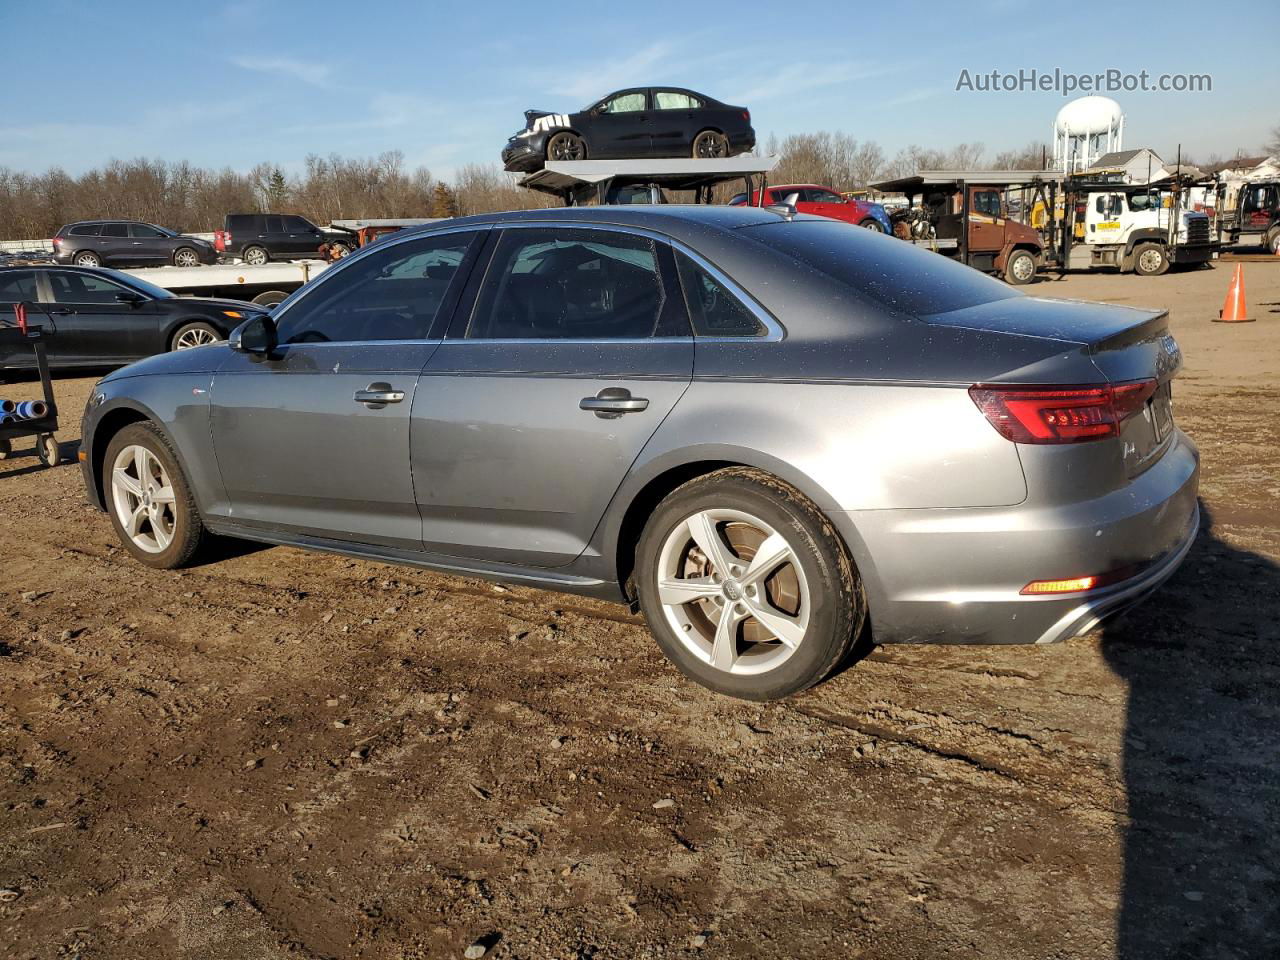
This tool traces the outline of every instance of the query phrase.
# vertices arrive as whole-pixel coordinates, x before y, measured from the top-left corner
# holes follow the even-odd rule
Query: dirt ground
[[[1280,261],[1245,264],[1251,325],[1215,325],[1230,267],[1151,278],[1093,275],[1037,284],[1034,293],[1169,308],[1188,364],[1175,389],[1178,420],[1203,450],[1205,530],[1177,577],[1143,606],[1088,636],[1052,648],[883,647],[808,694],[764,707],[722,698],[685,681],[663,660],[638,619],[608,604],[288,549],[229,548],[189,572],[151,572],[118,550],[106,518],[87,507],[75,466],[44,470],[26,450],[0,465],[0,902],[0,955],[16,958],[454,958],[479,941],[490,957],[1184,958],[1280,957],[1280,329]],[[78,415],[93,379],[59,379],[64,454],[75,457]],[[4,389],[19,399],[36,391],[24,382]]]

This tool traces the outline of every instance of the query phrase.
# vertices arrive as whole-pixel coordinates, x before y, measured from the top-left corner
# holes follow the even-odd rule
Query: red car
[[[790,194],[799,194],[795,205],[797,212],[821,216],[848,222],[857,226],[878,230],[884,233],[892,233],[892,227],[885,208],[880,204],[845,198],[830,188],[811,184],[771,185],[765,189],[764,204],[783,203]],[[744,205],[747,201],[746,193],[742,193],[729,200],[730,205]],[[751,197],[752,206],[757,203],[759,195],[758,190]]]

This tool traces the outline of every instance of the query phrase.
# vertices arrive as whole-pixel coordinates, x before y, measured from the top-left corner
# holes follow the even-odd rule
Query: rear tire
[[[1170,264],[1165,248],[1161,244],[1153,243],[1143,243],[1138,245],[1134,251],[1134,273],[1143,276],[1155,276],[1162,275],[1168,271]]]
[[[100,267],[102,263],[101,258],[95,253],[91,251],[81,251],[76,254],[73,259],[74,265],[84,267]]]
[[[1010,285],[1023,285],[1029,283],[1034,279],[1036,270],[1035,257],[1027,250],[1014,250],[1006,263],[1005,278]]]
[[[867,607],[851,558],[830,523],[805,495],[762,471],[736,466],[697,478],[674,490],[653,512],[640,537],[635,568],[641,607],[661,649],[683,673],[706,687],[731,696],[758,701],[784,697],[814,685],[828,675],[849,652],[864,622]],[[771,561],[753,566],[753,561],[767,556]]]
[[[714,130],[704,130],[697,134],[692,143],[691,154],[693,158],[711,159],[716,158],[724,158],[729,156],[729,139],[723,134]]]
[[[270,258],[268,252],[260,246],[254,245],[245,248],[242,254],[242,258],[245,263],[252,265],[263,265],[269,262]]]
[[[174,251],[172,258],[173,265],[179,267],[195,267],[200,265],[200,259],[198,253],[193,249],[189,247],[181,247]]]
[[[157,427],[148,421],[125,426],[109,442],[103,464],[104,497],[113,526],[124,548],[142,564],[158,569],[174,569],[187,565],[207,535],[186,479],[167,440]],[[126,524],[133,526],[133,534],[126,528]]]

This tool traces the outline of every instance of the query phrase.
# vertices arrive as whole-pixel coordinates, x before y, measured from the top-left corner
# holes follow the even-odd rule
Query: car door
[[[295,255],[296,249],[284,222],[284,217],[277,215],[268,215],[261,218],[260,231],[258,235],[259,244],[265,248],[272,256],[283,257],[290,257]]]
[[[51,318],[54,332],[48,343],[50,361],[112,364],[132,361],[153,354],[157,349],[159,318],[154,302],[146,298],[122,303],[120,297],[139,298],[138,292],[101,273],[54,268],[39,274],[45,285],[41,295],[42,306]]]
[[[294,255],[312,257],[319,257],[319,247],[323,240],[322,232],[318,228],[303,217],[290,215],[283,217],[283,225],[289,236],[289,253]]]
[[[1001,194],[998,189],[992,187],[970,186],[969,233],[969,249],[973,252],[991,253],[1003,249],[1005,230]]]
[[[653,155],[661,157],[690,157],[692,141],[701,128],[701,118],[699,112],[704,105],[698,98],[685,91],[655,89],[652,93],[653,101],[651,134]]]
[[[630,231],[570,225],[513,227],[494,233],[487,271],[475,283],[474,308],[459,311],[449,337],[428,363],[414,399],[412,440],[414,487],[422,517],[424,548],[435,554],[540,567],[563,566],[579,556],[635,458],[686,389],[692,377],[693,341],[666,244]]]
[[[39,298],[34,270],[3,268],[0,272],[0,328],[16,324],[15,304],[25,302],[30,306],[29,322],[33,325],[47,326],[39,310],[31,307]],[[30,348],[22,344],[0,342],[0,368],[8,366],[34,366],[33,354]]]
[[[421,528],[410,472],[410,414],[421,369],[438,346],[482,232],[472,229],[387,241],[327,272],[277,316],[280,347],[266,360],[231,351],[214,376],[210,397],[210,425],[215,455],[226,490],[229,518],[249,527],[415,550],[421,549]]]
[[[133,258],[135,262],[153,265],[168,263],[173,247],[171,239],[161,231],[149,225],[140,223],[129,223],[130,238],[133,249]]]
[[[135,256],[134,242],[129,235],[129,224],[124,222],[107,222],[102,224],[101,230],[95,240],[95,245],[103,266],[126,266],[139,263]]]
[[[653,155],[652,122],[648,91],[643,89],[618,92],[590,110],[590,129],[587,138],[588,158],[643,158]]]
[[[805,189],[806,212],[833,219],[851,221],[856,213],[854,206],[848,203],[838,194],[831,190],[818,187]]]

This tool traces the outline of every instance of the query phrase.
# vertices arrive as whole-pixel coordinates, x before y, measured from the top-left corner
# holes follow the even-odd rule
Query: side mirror
[[[137,306],[145,301],[146,297],[141,294],[134,291],[122,291],[117,293],[115,298],[116,302],[133,306]]]
[[[274,351],[277,345],[277,331],[274,319],[264,314],[253,316],[235,328],[228,338],[229,347],[234,351],[249,354],[255,357],[266,358]]]

